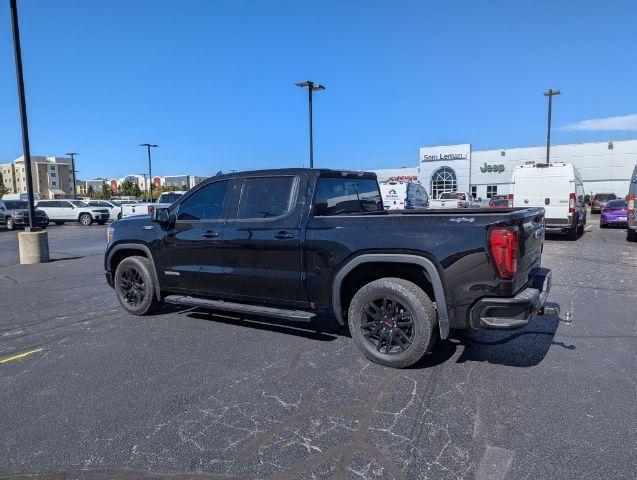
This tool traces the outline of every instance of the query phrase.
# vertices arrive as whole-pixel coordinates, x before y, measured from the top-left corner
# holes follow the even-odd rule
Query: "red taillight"
[[[514,197],[513,193],[509,193],[508,198],[508,204],[509,208],[512,208],[513,206],[513,201]]]
[[[491,255],[496,267],[498,275],[501,279],[508,280],[512,279],[515,275],[517,267],[517,259],[516,255],[517,249],[517,235],[516,231],[510,228],[493,228],[489,234],[489,247]]]
[[[569,198],[569,214],[570,214],[574,213],[575,209],[575,203],[576,197],[575,193],[570,193]]]
[[[154,206],[150,205],[149,204],[147,208],[148,210],[148,214],[152,214],[154,209]]]
[[[633,194],[629,194],[628,201],[627,213],[632,216],[635,212],[635,195]]]

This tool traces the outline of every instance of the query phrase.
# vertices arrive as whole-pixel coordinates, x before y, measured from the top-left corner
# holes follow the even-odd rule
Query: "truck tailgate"
[[[513,223],[517,229],[518,235],[518,245],[519,253],[518,258],[517,273],[515,279],[515,287],[516,292],[526,284],[530,273],[535,267],[539,267],[544,239],[545,234],[544,221],[545,212],[544,209],[526,209],[513,215]]]

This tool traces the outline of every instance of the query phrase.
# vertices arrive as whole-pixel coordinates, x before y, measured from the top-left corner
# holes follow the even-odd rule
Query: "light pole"
[[[154,144],[144,143],[146,144],[140,144],[140,146],[145,147],[147,148],[148,162],[148,166],[149,170],[148,174],[150,182],[149,190],[150,198],[151,202],[152,200],[152,171],[151,152],[151,148],[155,148],[159,146]]]
[[[16,0],[10,0],[10,6],[15,60],[20,114],[23,145],[23,153],[25,166],[29,212],[29,226],[27,231],[37,231],[35,224],[35,211],[32,178],[32,171],[26,107],[24,88],[23,71],[20,40],[17,5]]]
[[[77,195],[76,188],[76,178],[75,161],[74,157],[79,154],[75,152],[70,152],[72,153],[66,153],[66,155],[71,157],[71,169],[72,173],[73,191],[73,196],[75,199]]]
[[[552,97],[555,95],[559,95],[562,93],[558,90],[554,90],[550,89],[542,94],[548,97],[548,114],[547,137],[546,160],[547,165],[550,163],[550,141],[551,127],[552,105]]]
[[[296,83],[297,86],[308,89],[308,96],[309,118],[309,140],[310,162],[310,168],[313,168],[313,124],[312,103],[313,91],[318,91],[326,89],[324,86],[319,84],[317,85],[310,81]]]

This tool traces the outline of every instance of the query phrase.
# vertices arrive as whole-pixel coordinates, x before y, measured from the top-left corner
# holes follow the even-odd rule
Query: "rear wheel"
[[[633,242],[637,242],[637,230],[633,230],[629,229],[627,231],[627,241]]]
[[[82,213],[79,218],[79,222],[84,226],[89,226],[93,223],[93,219],[91,215],[87,213]]]
[[[437,322],[437,314],[432,302],[424,291],[415,284],[401,278],[383,278],[369,283],[361,288],[352,299],[348,313],[350,333],[357,346],[367,358],[376,363],[395,368],[403,368],[415,364],[432,348],[435,340],[435,329]]]
[[[15,225],[14,221],[11,217],[7,217],[6,222],[6,226],[7,230],[12,231],[15,229]]]
[[[577,217],[574,220],[573,224],[569,229],[567,232],[567,236],[569,240],[577,240],[579,227],[578,228],[579,220]]]
[[[145,315],[153,312],[160,304],[155,293],[155,282],[154,282],[149,261],[146,257],[136,256],[130,256],[121,261],[116,269],[114,283],[116,294],[119,302],[126,311],[134,315]]]

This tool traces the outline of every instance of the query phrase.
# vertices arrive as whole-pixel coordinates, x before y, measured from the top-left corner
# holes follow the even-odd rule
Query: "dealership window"
[[[431,181],[431,196],[436,199],[439,198],[440,194],[446,191],[457,191],[457,178],[454,170],[449,167],[441,167],[432,174]]]
[[[492,198],[492,197],[497,195],[497,185],[490,185],[488,186],[487,187],[487,195],[486,193],[487,198]]]
[[[477,186],[471,186],[471,191],[470,193],[472,198],[475,199],[477,198]]]

